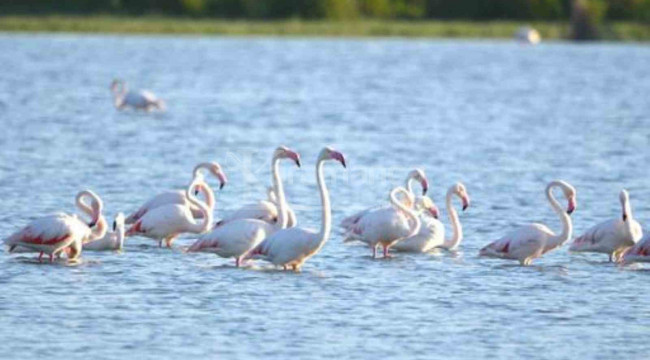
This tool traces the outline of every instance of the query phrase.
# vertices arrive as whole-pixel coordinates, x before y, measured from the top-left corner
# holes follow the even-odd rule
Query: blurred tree
[[[362,14],[369,17],[382,18],[387,18],[392,16],[393,12],[391,5],[390,0],[360,0],[359,5],[360,10]]]
[[[321,0],[321,7],[326,18],[331,19],[339,20],[346,19],[353,19],[359,17],[359,11],[357,2],[354,0]]]

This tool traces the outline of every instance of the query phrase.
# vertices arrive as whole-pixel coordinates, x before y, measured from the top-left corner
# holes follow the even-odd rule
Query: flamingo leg
[[[377,250],[376,246],[373,246],[372,249],[372,258],[375,259],[376,257]]]
[[[235,260],[236,267],[240,267],[241,258],[239,257],[238,256]]]
[[[609,254],[609,262],[612,262],[612,255],[614,254]]]
[[[53,261],[53,254],[50,254],[49,257],[49,262],[52,263]]]
[[[159,247],[162,247],[163,239],[160,239],[159,242]]]
[[[43,261],[42,260],[43,254],[45,253],[41,252],[40,253],[38,259],[39,262]]]
[[[287,264],[283,265],[283,270],[285,270],[286,272],[287,268],[287,265],[285,265]]]
[[[388,246],[384,245],[382,245],[383,247],[383,257],[385,258],[389,257],[388,250]]]
[[[171,246],[177,235],[173,235],[165,239],[166,245],[167,248],[171,248]]]

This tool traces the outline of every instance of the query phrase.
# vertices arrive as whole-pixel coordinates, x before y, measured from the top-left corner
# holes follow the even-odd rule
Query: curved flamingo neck
[[[407,197],[412,194],[408,190],[401,187],[397,187],[391,191],[390,196],[390,200],[393,206],[397,207],[401,211],[406,214],[410,221],[408,222],[414,224],[410,234],[407,237],[413,236],[419,232],[421,225],[421,221],[418,215],[411,209],[405,206],[402,202],[398,200],[396,196],[398,192],[404,192]]]
[[[107,223],[103,215],[100,215],[96,225],[92,228],[90,236],[88,240],[89,241],[93,241],[102,238],[106,235],[107,229]]]
[[[455,193],[452,187],[447,191],[445,203],[448,214],[453,231],[452,237],[444,240],[444,247],[450,250],[456,249],[460,244],[463,238],[462,227],[459,220],[458,214],[452,203],[452,197]]]
[[[622,205],[622,211],[625,216],[626,214],[626,216],[628,220],[632,220],[633,218],[632,210],[628,195],[626,193],[624,197],[624,198],[621,205]]]
[[[329,237],[331,232],[331,208],[329,194],[328,190],[325,183],[324,178],[323,172],[324,158],[318,161],[316,168],[316,176],[321,200],[322,208],[321,228],[320,230],[318,242],[318,250],[325,244]]]
[[[117,225],[116,231],[116,235],[118,246],[118,250],[122,250],[123,248],[125,236],[125,231],[124,224],[122,223]]]
[[[277,226],[282,229],[286,228],[287,224],[286,207],[284,190],[279,167],[280,162],[280,158],[274,157],[272,161],[272,171],[274,192],[277,197],[278,215],[278,221]]]
[[[562,224],[562,232],[558,235],[554,236],[550,238],[545,250],[545,252],[550,250],[556,247],[560,246],[570,239],[572,234],[572,222],[570,217],[564,210],[559,203],[555,198],[552,191],[555,187],[564,188],[561,184],[556,182],[552,182],[545,188],[546,196],[553,209],[558,215]]]
[[[202,176],[202,170],[209,171],[212,165],[212,164],[205,162],[201,163],[200,163],[195,166],[192,173],[193,178],[191,179],[195,180],[201,173]]]
[[[405,187],[407,191],[411,194],[415,194],[413,192],[412,184],[414,180],[414,178],[410,175],[406,177],[405,183]]]
[[[192,193],[195,184],[193,183],[186,191],[186,196],[189,202],[199,208],[203,215],[203,219],[202,222],[189,224],[188,229],[189,232],[198,233],[202,233],[208,230],[212,223],[213,219],[213,215],[211,209],[206,205],[214,203],[214,195],[211,189],[207,183],[201,184],[201,190],[207,198],[207,203],[208,204],[204,203],[197,199]]]

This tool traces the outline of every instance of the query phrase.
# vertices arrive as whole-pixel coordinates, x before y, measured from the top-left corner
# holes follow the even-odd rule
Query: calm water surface
[[[556,230],[561,226],[542,195],[545,183],[558,177],[569,181],[578,189],[578,208],[573,217],[576,233],[620,213],[617,193],[624,186],[630,191],[636,216],[643,225],[650,217],[650,124],[650,48],[643,45],[594,44],[590,45],[552,44],[528,48],[507,42],[460,42],[412,40],[308,40],[30,35],[0,35],[0,197],[0,236],[5,237],[35,217],[55,211],[74,211],[73,197],[80,188],[92,188],[104,199],[108,215],[131,211],[154,193],[186,185],[193,165],[204,160],[219,160],[231,181],[217,196],[217,216],[263,196],[270,179],[268,159],[274,147],[283,143],[302,152],[304,168],[284,167],[288,196],[303,226],[320,226],[319,200],[313,174],[314,159],[323,145],[330,144],[347,154],[350,169],[327,165],[335,224],[354,210],[385,202],[391,185],[400,184],[410,167],[422,166],[430,176],[432,198],[442,206],[446,188],[457,181],[465,182],[473,202],[471,208],[461,215],[466,237],[458,253],[398,255],[388,260],[372,260],[367,247],[342,244],[341,233],[335,232],[320,254],[307,263],[301,273],[278,272],[264,265],[236,270],[230,261],[205,254],[185,255],[181,249],[192,241],[191,235],[178,240],[173,250],[157,248],[147,239],[129,239],[124,254],[84,252],[81,265],[36,264],[32,255],[0,255],[0,358],[125,358],[154,359],[193,356],[207,358],[412,358],[647,359],[649,349],[650,301],[648,267],[617,268],[600,255],[570,255],[565,247],[524,268],[499,260],[478,259],[477,249],[521,223],[540,220]],[[113,77],[122,77],[135,86],[151,89],[167,100],[169,111],[161,115],[114,111],[108,87]]]

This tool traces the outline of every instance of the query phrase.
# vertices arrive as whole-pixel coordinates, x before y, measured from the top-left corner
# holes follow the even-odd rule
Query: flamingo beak
[[[117,222],[115,220],[113,223],[113,231],[116,231],[117,226]]]
[[[567,214],[571,215],[574,211],[576,207],[576,203],[575,198],[571,197],[569,200],[567,211]]]
[[[298,167],[300,168],[301,167],[301,163],[300,156],[297,152],[291,151],[289,151],[288,154],[289,158],[293,159],[297,166]]]
[[[437,207],[435,206],[434,206],[428,209],[429,212],[433,218],[438,219],[439,217],[439,211]]]
[[[340,162],[344,168],[347,168],[346,165],[345,159],[342,153],[338,152],[334,152],[331,154],[331,158]]]
[[[218,180],[219,178],[220,184],[219,189],[221,190],[225,186],[227,182],[227,178],[225,174],[222,172],[218,172],[217,174]]]
[[[627,219],[627,214],[625,213],[623,213],[622,218],[623,221],[625,222]]]
[[[428,190],[428,180],[425,178],[424,177],[421,181],[421,185],[423,189],[423,191],[422,195],[426,195],[426,194]]]
[[[462,210],[464,211],[468,208],[470,204],[470,200],[468,196],[463,196],[462,199]]]

